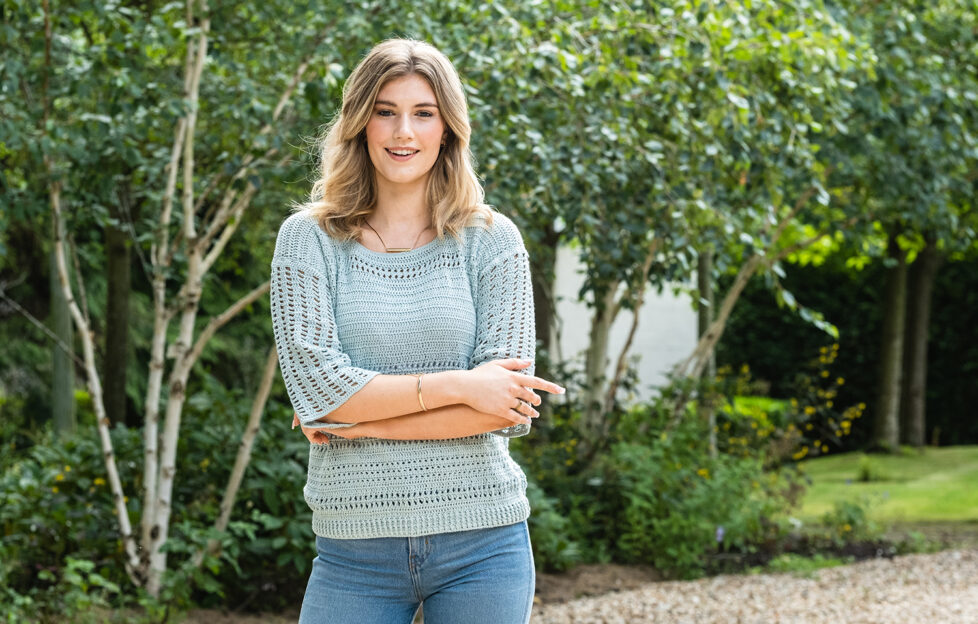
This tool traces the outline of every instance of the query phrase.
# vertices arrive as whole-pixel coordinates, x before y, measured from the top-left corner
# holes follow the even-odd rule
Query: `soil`
[[[612,592],[634,589],[644,584],[663,580],[663,576],[654,568],[647,566],[633,566],[614,564],[584,564],[562,573],[537,573],[535,603],[542,604],[565,602],[579,597],[600,595]]]

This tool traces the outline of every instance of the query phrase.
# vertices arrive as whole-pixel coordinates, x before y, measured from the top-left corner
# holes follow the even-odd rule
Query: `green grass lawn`
[[[862,453],[852,453],[826,456],[801,462],[801,468],[812,480],[797,514],[803,521],[815,521],[824,513],[831,510],[836,500],[864,501],[872,519],[885,524],[944,523],[978,523],[978,446],[926,448],[921,452],[911,451],[901,455],[867,455],[880,479],[861,483],[858,478]]]

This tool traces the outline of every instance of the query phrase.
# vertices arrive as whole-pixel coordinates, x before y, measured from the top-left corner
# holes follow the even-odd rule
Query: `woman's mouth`
[[[396,161],[404,161],[408,160],[420,151],[419,150],[413,149],[395,149],[385,148],[385,151]]]

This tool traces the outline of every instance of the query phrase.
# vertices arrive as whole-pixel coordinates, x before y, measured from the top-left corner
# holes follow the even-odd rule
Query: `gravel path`
[[[720,576],[685,582],[650,583],[638,589],[576,600],[562,604],[536,605],[532,620],[533,624],[630,624],[644,622],[665,624],[978,624],[978,549],[964,549],[865,561],[840,567],[818,570],[809,578],[783,574]]]

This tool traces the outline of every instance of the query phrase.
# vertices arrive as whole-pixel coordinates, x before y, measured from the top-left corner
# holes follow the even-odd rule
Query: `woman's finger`
[[[566,389],[557,384],[541,378],[533,376],[520,375],[517,381],[522,385],[528,388],[532,388],[542,390],[554,394],[564,394]]]
[[[513,407],[507,410],[506,418],[517,424],[529,424],[531,421],[531,414],[535,414],[536,412],[524,402],[520,401],[518,406]]]
[[[542,400],[539,395],[538,395],[528,388],[524,386],[517,397],[533,406],[537,406],[541,404]]]
[[[517,358],[506,358],[508,359],[492,360],[491,363],[498,365],[510,370],[516,370],[528,367],[533,364],[532,360],[521,359]]]

